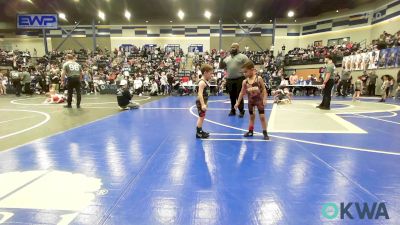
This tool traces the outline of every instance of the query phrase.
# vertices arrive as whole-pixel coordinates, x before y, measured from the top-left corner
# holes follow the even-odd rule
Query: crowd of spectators
[[[31,57],[30,52],[10,51],[0,50],[0,65],[3,69],[0,73],[0,77],[2,85],[0,91],[12,86],[12,79],[11,74],[18,71],[21,72],[23,68],[28,68],[31,78],[29,81],[31,89],[37,94],[41,94],[49,91],[50,86],[53,84],[59,92],[63,92],[65,88],[60,86],[61,80],[61,67],[64,62],[66,54],[71,53],[75,55],[76,61],[82,65],[83,70],[82,91],[88,94],[97,93],[112,86],[117,86],[123,80],[128,81],[128,85],[134,93],[140,95],[144,94],[155,95],[167,95],[171,94],[186,95],[195,91],[195,87],[200,75],[199,70],[199,64],[188,69],[188,55],[184,55],[182,50],[176,50],[172,51],[168,49],[154,48],[132,48],[127,51],[122,48],[111,51],[99,48],[94,52],[82,49],[78,51],[53,51],[43,57]],[[212,83],[214,92],[219,93],[221,89],[223,73],[218,73],[218,67],[216,67],[216,76]],[[206,63],[214,65],[213,61],[217,59],[214,54],[214,60],[205,60],[209,54],[205,53],[199,62]],[[27,90],[26,93],[31,92]]]
[[[215,71],[213,79],[210,81],[213,94],[221,94],[224,88],[226,72],[218,68],[220,60],[228,56],[229,52],[213,50],[202,53],[196,52],[185,54],[181,49],[141,48],[134,47],[128,50],[122,48],[111,50],[97,48],[95,52],[83,49],[76,51],[69,50],[65,51],[53,51],[42,57],[37,57],[36,50],[32,54],[28,51],[6,51],[0,49],[0,95],[6,93],[6,89],[11,87],[12,79],[11,75],[13,71],[21,70],[26,67],[32,79],[26,79],[30,84],[33,93],[41,94],[49,91],[50,86],[54,85],[59,92],[63,92],[65,88],[60,86],[61,80],[61,67],[64,62],[66,54],[71,53],[75,55],[76,59],[83,67],[82,91],[87,94],[96,94],[113,86],[111,93],[114,93],[120,82],[125,79],[132,91],[138,95],[189,95],[195,92],[197,83],[201,75],[200,66],[205,63],[213,66]],[[242,53],[257,64],[258,72],[264,79],[269,91],[276,88],[284,82],[290,83],[289,76],[283,71],[288,59],[299,60],[321,59],[328,54],[341,57],[358,52],[383,47],[383,41],[389,46],[396,46],[399,34],[393,35],[384,32],[378,40],[374,40],[372,44],[363,50],[358,43],[347,42],[341,45],[326,47],[309,47],[305,49],[298,48],[291,50],[285,55],[283,50],[275,57],[272,51],[250,51],[246,47]],[[313,80],[313,75],[306,80]],[[12,68],[7,70],[1,68]]]
[[[400,46],[400,30],[395,34],[390,34],[385,31],[378,37],[380,38],[373,40],[370,44],[366,43],[362,45],[359,43],[344,39],[342,43],[328,46],[312,46],[310,45],[306,48],[295,48],[288,51],[285,55],[285,65],[315,64],[322,63],[325,55],[331,55],[334,59],[335,62],[341,62],[343,57],[371,51],[378,50]],[[286,47],[282,47],[283,52]]]

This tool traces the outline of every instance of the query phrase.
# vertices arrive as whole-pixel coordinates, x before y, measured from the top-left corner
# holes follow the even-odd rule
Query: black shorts
[[[201,103],[200,100],[196,100],[196,104],[198,112],[199,117],[205,117],[206,113],[206,111],[203,111],[201,107]],[[205,98],[205,104],[207,104],[207,100]]]
[[[362,91],[359,89],[355,89],[355,91]]]

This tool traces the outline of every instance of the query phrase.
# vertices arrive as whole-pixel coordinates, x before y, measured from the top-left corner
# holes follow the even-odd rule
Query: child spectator
[[[158,85],[156,81],[154,80],[152,80],[152,83],[150,92],[150,96],[157,96],[158,94],[159,89],[158,91]]]
[[[0,74],[0,95],[5,95],[6,93],[5,78],[1,72]]]
[[[389,76],[387,75],[385,75],[381,78],[383,79],[383,83],[381,87],[382,96],[380,101],[378,102],[385,102],[386,99],[389,93]]]
[[[359,100],[361,93],[361,89],[362,91],[363,86],[361,78],[361,76],[359,76],[356,81],[355,80],[354,87],[355,91],[353,97],[353,101],[358,100]]]

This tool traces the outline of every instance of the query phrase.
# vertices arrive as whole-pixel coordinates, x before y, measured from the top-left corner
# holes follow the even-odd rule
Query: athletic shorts
[[[249,114],[252,115],[254,114],[254,107],[257,107],[259,114],[263,114],[265,113],[264,110],[264,104],[262,99],[260,98],[249,98],[248,102],[248,106]]]
[[[359,89],[355,89],[355,91],[362,91]]]
[[[206,113],[207,112],[202,110],[200,100],[196,100],[196,104],[198,112],[199,117],[205,117]],[[207,104],[207,100],[205,98],[205,104]]]

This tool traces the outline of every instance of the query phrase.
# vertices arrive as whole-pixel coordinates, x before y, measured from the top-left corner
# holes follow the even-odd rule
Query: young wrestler
[[[45,103],[53,104],[57,104],[64,103],[67,99],[64,95],[60,94],[57,94],[54,88],[52,88],[49,92],[44,95],[48,98],[45,101]]]
[[[120,87],[117,91],[117,101],[120,109],[125,110],[135,109],[139,108],[139,105],[136,103],[132,102],[132,95],[129,91],[128,87],[128,83],[127,80],[121,80],[120,83]]]
[[[207,64],[203,64],[201,67],[202,78],[199,80],[198,85],[198,97],[196,101],[196,105],[198,110],[199,116],[199,117],[197,121],[196,138],[207,138],[209,137],[209,133],[203,131],[202,128],[203,123],[205,118],[207,107],[207,103],[210,90],[209,83],[207,82],[211,79],[213,71],[213,67]]]
[[[269,137],[267,133],[267,124],[264,111],[264,107],[267,102],[267,92],[262,78],[256,75],[256,72],[252,61],[247,60],[242,67],[242,71],[246,78],[243,82],[241,91],[237,102],[241,102],[243,96],[247,94],[248,98],[248,108],[250,116],[249,127],[249,131],[244,134],[245,137],[249,137],[253,136],[254,125],[255,117],[254,111],[254,107],[257,107],[259,114],[263,131],[264,140],[269,140]],[[239,106],[238,103],[235,106],[236,109]]]

